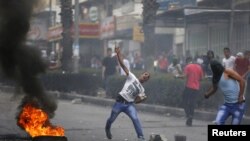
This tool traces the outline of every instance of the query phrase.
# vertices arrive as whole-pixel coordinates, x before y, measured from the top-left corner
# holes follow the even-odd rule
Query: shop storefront
[[[101,43],[99,39],[99,24],[91,23],[80,23],[79,26],[79,39],[80,53],[80,63],[81,67],[86,67],[90,66],[90,61],[92,56],[97,55],[101,55],[102,52]],[[59,25],[49,28],[48,35],[48,40],[50,44],[51,48],[51,52],[53,52],[56,54],[57,58],[60,58],[62,50],[61,46],[62,32],[63,30],[61,25]],[[74,38],[74,29],[72,26],[72,38]]]
[[[249,32],[250,27],[247,19],[249,16],[248,11],[240,10],[236,11],[235,13],[233,25],[233,29],[234,30],[230,31],[229,27],[231,23],[229,19],[231,11],[230,9],[218,9],[208,8],[186,7],[188,8],[177,9],[179,10],[168,11],[158,15],[156,25],[159,27],[164,27],[181,28],[185,29],[184,42],[184,48],[183,53],[185,56],[185,51],[190,51],[192,56],[206,54],[207,50],[212,50],[216,52],[216,56],[223,57],[223,47],[229,47],[229,43],[232,53],[234,54],[238,52],[249,48]],[[230,33],[232,36],[231,40],[229,40]]]

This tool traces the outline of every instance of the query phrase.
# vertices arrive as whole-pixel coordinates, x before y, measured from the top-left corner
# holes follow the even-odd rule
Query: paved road
[[[63,126],[66,130],[66,136],[68,139],[68,141],[107,141],[104,131],[105,122],[110,113],[111,107],[102,107],[85,103],[77,104],[72,104],[71,101],[59,101],[58,108],[55,118],[51,120],[53,124]],[[194,120],[194,127],[185,127],[185,119],[182,117],[173,117],[169,115],[158,115],[150,113],[145,113],[139,112],[139,117],[142,123],[146,139],[149,139],[150,133],[157,133],[165,135],[168,139],[168,141],[174,141],[174,134],[181,134],[187,136],[187,141],[207,141],[207,126],[209,122]],[[0,135],[7,134],[18,134],[22,135],[25,133],[17,127],[15,119],[16,107],[18,106],[20,97],[15,98],[15,100],[11,99],[12,94],[7,94],[3,92],[0,92]],[[121,114],[113,125],[112,130],[113,137],[113,141],[136,141],[136,135],[132,123],[129,118],[125,114]]]

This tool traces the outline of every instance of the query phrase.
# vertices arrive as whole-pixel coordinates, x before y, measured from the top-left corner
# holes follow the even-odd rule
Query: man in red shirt
[[[238,54],[237,52],[237,57],[235,61],[235,69],[237,73],[245,79],[246,79],[247,74],[249,70],[250,65],[249,56],[249,51],[245,51],[244,54],[244,55],[243,57],[243,53],[239,52]]]
[[[192,58],[190,57],[189,56],[186,60],[187,65],[185,66],[184,70],[184,74],[181,76],[180,77],[184,78],[185,76],[186,80],[186,83],[185,88],[183,94],[183,104],[185,113],[187,118],[186,123],[187,126],[192,126],[192,121],[194,113],[195,106],[197,98],[200,88],[200,81],[202,78],[204,74],[203,75],[203,71],[200,65],[198,64],[192,63]]]
[[[168,65],[168,61],[166,56],[165,55],[161,55],[159,58],[158,62],[159,66],[159,70],[164,73],[165,72],[167,72]]]
[[[249,76],[250,68],[250,51],[246,51],[245,50],[244,55],[241,52],[237,53],[237,57],[235,61],[235,69],[237,73],[241,76],[242,76],[243,79],[245,79],[245,87],[244,94],[246,97],[246,99],[249,99],[250,98],[249,94],[250,90],[249,92],[250,74]],[[249,107],[250,106],[249,103],[247,103],[247,107]],[[248,109],[247,112],[247,113],[250,112]]]

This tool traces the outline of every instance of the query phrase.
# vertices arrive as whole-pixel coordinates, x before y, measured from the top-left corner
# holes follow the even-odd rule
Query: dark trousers
[[[108,92],[109,94],[109,80],[112,75],[105,75],[103,82],[103,86],[107,94]]]
[[[192,89],[187,87],[185,87],[185,89],[183,93],[183,107],[187,118],[191,118],[192,119],[194,115],[194,111],[196,104],[199,91],[199,90]]]

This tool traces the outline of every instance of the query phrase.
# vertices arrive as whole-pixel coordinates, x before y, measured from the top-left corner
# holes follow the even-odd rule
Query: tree
[[[71,36],[71,28],[73,23],[72,8],[72,0],[61,0],[61,11],[60,16],[61,14],[61,20],[63,29],[62,36],[63,38],[61,44],[63,48],[62,56],[61,60],[62,64],[62,69],[67,72],[71,70],[70,64],[71,66],[72,62],[72,50],[73,40]]]
[[[152,48],[156,54],[157,48],[156,46],[155,48],[154,30],[155,28],[156,14],[159,7],[159,4],[155,1],[157,0],[144,0],[142,1],[143,5],[143,30],[145,38],[144,47],[143,52],[144,56],[148,56],[152,55]]]

